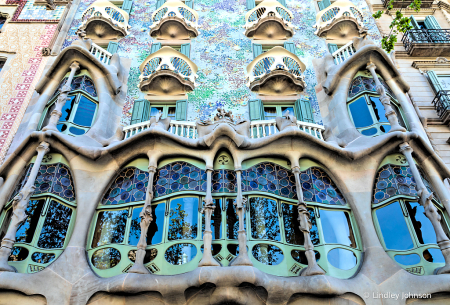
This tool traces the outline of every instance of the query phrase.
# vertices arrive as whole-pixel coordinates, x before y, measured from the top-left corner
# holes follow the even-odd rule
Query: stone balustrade
[[[343,62],[351,56],[356,52],[356,50],[353,44],[353,41],[350,41],[350,42],[340,48],[334,52],[332,54],[333,57],[335,62],[337,65]]]
[[[109,64],[110,60],[111,60],[112,54],[103,48],[94,43],[92,43],[90,51],[91,55],[92,54],[101,62],[105,64]]]

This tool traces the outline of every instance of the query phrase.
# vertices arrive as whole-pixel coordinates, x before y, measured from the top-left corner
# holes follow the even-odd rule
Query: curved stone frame
[[[210,134],[198,139],[185,139],[162,130],[151,128],[121,142],[104,148],[75,146],[56,133],[34,132],[22,142],[0,168],[0,174],[6,179],[0,190],[0,207],[5,193],[9,193],[15,182],[18,174],[23,168],[23,162],[35,154],[35,148],[40,139],[44,138],[69,160],[78,194],[83,200],[79,200],[74,232],[68,246],[61,256],[52,266],[52,271],[45,269],[37,275],[15,274],[19,280],[37,279],[25,287],[18,284],[8,283],[8,289],[55,298],[61,303],[68,302],[71,296],[73,302],[85,302],[96,292],[106,292],[110,294],[119,294],[125,291],[136,293],[147,291],[149,287],[165,296],[170,295],[174,300],[185,302],[184,294],[177,295],[176,291],[183,291],[193,286],[198,287],[206,282],[221,286],[223,277],[231,278],[225,287],[236,287],[245,282],[266,288],[270,296],[275,290],[277,299],[287,302],[295,294],[308,294],[330,297],[352,294],[363,298],[365,292],[396,293],[409,289],[424,293],[436,293],[449,289],[444,281],[414,276],[403,270],[389,258],[378,239],[371,216],[371,193],[377,166],[388,152],[398,151],[398,146],[406,141],[411,145],[418,161],[436,189],[439,198],[450,198],[442,180],[450,175],[450,171],[420,135],[410,132],[398,139],[398,134],[389,134],[381,141],[373,141],[372,146],[358,145],[345,149],[315,138],[301,131],[286,129],[274,136],[257,140],[235,135],[222,124]],[[299,166],[299,158],[310,158],[321,164],[327,164],[328,173],[339,188],[344,193],[358,224],[365,253],[360,270],[350,279],[342,280],[326,276],[281,278],[265,274],[251,266],[197,268],[192,272],[168,278],[160,277],[155,281],[157,275],[121,275],[108,279],[98,279],[85,260],[84,250],[89,226],[104,190],[119,169],[134,156],[148,155],[152,166],[156,166],[158,160],[164,157],[184,158],[189,157],[203,159],[207,165],[212,166],[215,154],[222,148],[228,148],[235,164],[235,168],[240,168],[242,162],[247,159],[267,156],[268,151],[272,157],[288,158],[292,166]],[[55,272],[68,281],[53,281]],[[66,262],[76,264],[77,268],[69,270]],[[218,277],[210,278],[208,270],[213,271]],[[449,202],[443,201],[446,211],[450,209]],[[398,285],[408,282],[408,287]],[[4,281],[0,287],[6,287]],[[43,290],[42,285],[49,287]]]
[[[435,249],[440,252],[442,252],[437,244],[429,244],[431,243],[422,244],[417,240],[417,236],[410,217],[405,206],[407,202],[414,202],[418,203],[418,197],[399,194],[383,200],[377,203],[372,203],[372,216],[376,231],[381,243],[387,254],[391,257],[392,261],[408,272],[415,275],[434,275],[436,268],[443,267],[446,263],[435,263],[427,261],[423,256],[423,252],[428,249]],[[398,202],[402,211],[405,222],[413,243],[413,248],[405,250],[387,249],[383,237],[376,213],[377,210],[393,204],[393,203]],[[402,154],[392,154],[386,156],[380,164],[376,172],[377,176],[382,167],[386,165],[409,166],[408,162],[404,158]],[[448,215],[448,210],[434,197],[432,201],[442,217],[441,223],[446,224],[446,231],[449,232],[450,217]],[[415,254],[420,257],[419,263],[407,265],[403,265],[396,261],[394,257],[397,255],[410,255]],[[423,176],[422,179],[427,180]],[[373,189],[375,192],[375,185]],[[419,171],[423,174],[422,170]]]
[[[68,96],[76,96],[81,95],[85,97],[90,101],[94,102],[96,104],[96,108],[93,117],[93,122],[95,122],[98,110],[98,97],[94,97],[87,92],[79,89],[69,92]],[[45,107],[39,122],[37,129],[41,130],[46,126],[43,126],[43,122],[51,106],[57,102],[58,97],[60,94],[55,95],[50,99]],[[74,78],[84,75],[88,76],[92,80],[89,73],[81,71],[81,73],[77,74]],[[80,129],[84,129],[86,130],[85,134],[90,129],[92,125],[88,127],[80,126]],[[61,133],[72,135],[69,131],[69,127],[66,132]],[[68,72],[61,82],[63,82],[69,74]],[[73,125],[78,126],[80,125],[70,122]],[[75,103],[79,103],[79,98],[75,98],[78,99]],[[72,136],[77,136],[76,134]]]
[[[12,266],[20,273],[30,274],[39,272],[56,262],[67,247],[70,241],[74,228],[77,217],[77,203],[76,199],[72,202],[50,192],[45,192],[31,195],[30,200],[45,200],[39,218],[36,224],[32,240],[30,243],[22,242],[15,242],[14,247],[24,248],[28,251],[28,255],[24,259],[17,262],[8,263]],[[52,249],[41,248],[37,246],[38,238],[40,235],[44,221],[46,218],[51,201],[55,201],[60,204],[71,209],[72,214],[70,219],[62,248],[50,248]],[[50,153],[46,155],[46,160],[40,165],[63,164],[69,168],[69,172],[74,182],[69,163],[63,155],[56,153]],[[0,227],[7,221],[6,217],[11,215],[9,213],[12,209],[13,200],[11,194],[6,198],[10,198],[0,211]],[[44,263],[40,263],[32,260],[32,253],[54,254],[55,256],[51,261]],[[36,158],[34,156],[27,164],[26,168],[17,176],[19,180],[24,178],[29,165],[34,164]]]
[[[347,97],[347,105],[349,116],[353,123],[351,112],[349,108],[349,105],[361,97],[366,96],[372,96],[377,97],[381,96],[375,91],[365,90],[358,93],[351,97]],[[390,88],[386,88],[386,95],[391,98],[391,102],[396,109],[396,113],[401,115],[401,119],[405,124],[404,128],[405,127],[408,131],[409,127],[408,121],[404,117],[403,111],[398,102],[395,96],[389,92]],[[379,122],[376,122],[371,125],[365,127],[357,128],[359,132],[373,128],[380,125],[390,125],[389,123],[383,124]],[[376,134],[368,136],[363,135],[369,137],[373,137],[385,134],[378,131]],[[353,78],[350,84],[351,85],[354,79],[362,75],[358,72]],[[372,107],[368,105],[369,110],[372,114],[373,111]],[[373,77],[364,75],[364,77],[373,79]],[[378,76],[382,81],[384,79],[378,75]],[[350,88],[349,91],[350,94]]]
[[[116,32],[118,36],[114,39],[119,39],[124,37],[128,34],[127,30],[115,24],[108,19],[100,16],[96,16],[95,17],[91,17],[88,21],[79,28],[80,31],[85,31],[87,34],[89,31],[89,29],[90,25],[96,22],[102,22],[109,26],[111,30]],[[87,38],[94,39],[102,39],[102,37],[96,36],[92,36],[88,34],[86,35]]]

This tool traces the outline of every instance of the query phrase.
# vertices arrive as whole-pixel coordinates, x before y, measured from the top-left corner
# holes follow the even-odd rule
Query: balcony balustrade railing
[[[106,0],[100,0],[91,4],[88,8],[83,14],[81,20],[82,22],[80,28],[84,26],[90,19],[95,18],[101,17],[105,19],[110,21],[113,25],[117,26],[122,29],[125,34],[128,34],[129,24],[128,25],[129,17],[128,13],[119,8],[110,2]]]
[[[181,1],[170,1],[172,2],[167,2],[152,14],[152,19],[153,23],[150,28],[156,28],[162,20],[168,17],[177,17],[185,21],[187,25],[188,25],[196,29],[198,20],[198,14],[194,10],[190,8]]]
[[[92,43],[90,51],[91,55],[92,54],[101,62],[105,64],[109,64],[110,60],[111,60],[112,54],[101,47],[94,43]]]
[[[270,120],[252,121],[250,125],[250,137],[253,139],[261,138],[275,134],[279,132],[276,126],[275,120]],[[168,131],[171,133],[176,134],[184,138],[197,139],[198,135],[195,122],[181,121],[171,121],[170,126]],[[301,130],[323,140],[322,132],[325,130],[323,126],[316,124],[305,122],[297,121],[297,127]],[[150,128],[150,121],[144,122],[127,126],[123,130],[125,135],[125,139],[130,137],[143,131]]]
[[[249,11],[246,15],[246,23],[245,28],[247,29],[258,23],[260,20],[269,16],[273,17],[277,17],[285,22],[286,25],[291,26],[291,22],[293,18],[293,14],[277,1],[266,0],[261,3],[256,7]]]
[[[405,1],[399,0],[394,0],[392,3],[393,8],[401,8],[405,9],[414,1],[410,0],[403,0]],[[423,8],[430,8],[432,5],[434,1],[435,0],[422,0],[421,3],[420,7]],[[383,5],[386,9],[390,5],[391,0],[383,0]]]
[[[402,38],[402,41],[407,52],[413,47],[413,43],[433,43],[437,44],[444,43],[450,43],[450,29],[413,29],[404,34]]]
[[[335,62],[337,65],[343,62],[355,53],[356,51],[355,47],[353,45],[353,41],[350,41],[350,42],[340,48],[334,52],[332,54],[333,57]]]
[[[440,90],[436,95],[432,102],[439,117],[446,125],[450,120],[450,90]]]

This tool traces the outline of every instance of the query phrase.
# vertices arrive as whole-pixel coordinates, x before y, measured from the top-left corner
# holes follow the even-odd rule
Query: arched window
[[[402,267],[411,273],[418,275],[431,275],[437,267],[441,267],[446,263],[436,240],[435,232],[429,219],[425,216],[424,209],[418,202],[417,195],[416,183],[406,159],[401,155],[392,155],[385,158],[378,171],[375,182],[373,200],[373,215],[379,237],[388,255]],[[433,202],[441,216],[441,223],[447,235],[450,236],[448,228],[448,218],[438,198],[434,195]],[[424,184],[431,193],[435,194],[430,184],[421,170],[419,168]]]
[[[348,94],[348,110],[352,121],[359,132],[366,136],[377,136],[389,132],[391,127],[385,114],[385,110],[383,105],[376,90],[376,84],[369,72],[358,72],[351,84]],[[406,128],[402,113],[394,95],[390,89],[380,76],[377,76],[384,87],[388,96],[391,98],[391,105],[397,115],[400,125]]]
[[[62,109],[62,115],[57,125],[58,130],[63,133],[68,135],[77,136],[85,134],[90,128],[94,122],[98,106],[98,96],[93,81],[88,75],[86,70],[82,70],[80,74],[74,77],[72,83],[68,99]],[[62,80],[58,88],[48,103],[43,113],[43,115],[39,129],[44,128],[48,123],[52,112],[55,108],[55,104],[60,94],[62,88],[67,81],[68,74],[65,79]]]
[[[9,258],[9,264],[22,273],[33,273],[42,270],[55,260],[63,251],[69,240],[74,222],[76,205],[74,184],[66,161],[60,154],[46,154],[34,184],[36,188],[30,200],[26,211],[27,217],[17,230],[15,243]],[[12,200],[20,191],[28,179],[34,160],[32,160],[14,191],[0,218],[0,240],[5,236],[11,219],[12,209]]]

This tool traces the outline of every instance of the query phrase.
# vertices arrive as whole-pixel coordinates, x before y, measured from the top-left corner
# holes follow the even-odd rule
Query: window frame
[[[156,117],[151,115],[152,108],[163,108],[161,119],[167,118],[168,116],[169,108],[171,107],[175,108],[175,113],[171,117],[174,122],[176,119],[176,101],[172,102],[166,102],[162,103],[156,102],[150,102],[149,117],[149,121],[152,117]]]

